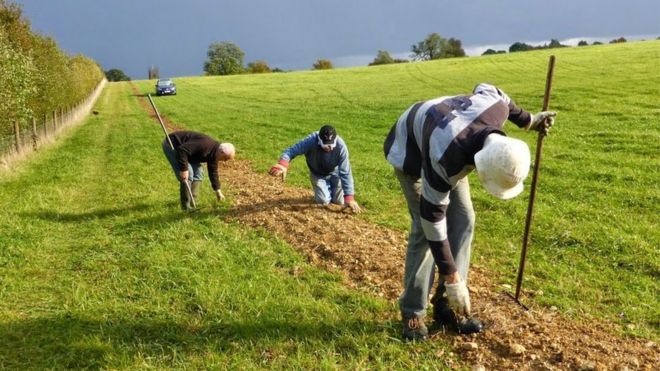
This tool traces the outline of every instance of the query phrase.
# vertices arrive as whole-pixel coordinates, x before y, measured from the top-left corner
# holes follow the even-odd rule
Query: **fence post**
[[[14,126],[15,132],[15,139],[16,143],[15,144],[17,153],[20,153],[21,148],[20,139],[20,126],[18,122],[15,122]]]
[[[37,143],[38,139],[37,132],[36,123],[36,119],[34,116],[32,119],[32,131],[33,147],[36,152],[37,148]]]

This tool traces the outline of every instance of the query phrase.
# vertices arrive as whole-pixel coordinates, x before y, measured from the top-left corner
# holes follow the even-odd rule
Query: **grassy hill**
[[[657,332],[660,307],[657,300],[660,269],[658,218],[660,214],[660,191],[658,185],[660,142],[660,111],[657,104],[660,84],[660,41],[641,42],[510,54],[399,65],[277,74],[177,79],[180,95],[157,100],[158,108],[174,121],[236,143],[240,156],[254,161],[256,171],[267,171],[284,148],[326,123],[334,124],[348,144],[356,182],[357,199],[369,209],[365,219],[404,230],[409,222],[397,181],[382,154],[382,140],[395,120],[413,102],[439,96],[466,93],[482,80],[496,84],[528,111],[541,110],[549,54],[556,54],[557,61],[550,108],[558,112],[557,123],[545,143],[524,287],[545,292],[538,300],[579,316],[586,314],[634,325],[640,333]],[[473,174],[471,178],[477,221],[473,260],[501,276],[502,282],[515,283],[529,190],[516,199],[505,203],[486,195]],[[304,188],[309,184],[303,160],[295,160],[289,173],[290,181]],[[536,134],[522,131],[510,123],[504,127],[508,134],[526,141],[534,151]],[[140,85],[143,92],[151,92],[150,81]]]
[[[0,368],[249,368],[444,368],[456,362],[445,344],[401,345],[396,304],[345,288],[336,276],[313,268],[288,245],[263,230],[246,230],[221,218],[223,207],[208,207],[193,215],[184,215],[177,209],[177,186],[160,151],[161,131],[141,109],[128,83],[110,84],[94,109],[101,112],[55,146],[34,155],[30,161],[0,175],[0,296]],[[658,105],[660,41],[555,50],[557,65],[551,108],[559,111],[556,126],[546,140],[525,287],[545,292],[534,300],[579,318],[596,318],[621,324],[621,330],[656,340],[658,336],[659,209],[658,162],[660,131]],[[264,171],[277,160],[281,150],[324,123],[333,123],[349,146],[359,201],[369,210],[362,218],[393,228],[406,229],[408,222],[399,188],[382,154],[382,141],[392,123],[405,108],[416,100],[466,92],[481,80],[495,83],[531,112],[541,107],[548,52],[538,52],[376,67],[279,74],[176,79],[180,95],[155,99],[160,111],[175,123],[236,143],[240,157],[252,160],[256,171]],[[528,193],[510,202],[495,201],[471,178],[478,221],[473,260],[503,282],[514,283]],[[295,160],[288,181],[301,187],[309,186],[303,160]],[[508,133],[533,145],[535,136],[508,125]],[[153,91],[153,81],[137,82],[142,93]]]

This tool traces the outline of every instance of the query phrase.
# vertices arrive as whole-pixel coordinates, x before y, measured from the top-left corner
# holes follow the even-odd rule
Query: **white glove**
[[[471,313],[471,307],[469,293],[466,285],[464,281],[460,281],[456,283],[444,283],[446,290],[445,295],[448,300],[448,305],[455,313],[459,315],[463,315],[469,317]]]
[[[224,201],[225,199],[225,197],[220,189],[219,188],[216,192],[217,201]]]
[[[556,116],[556,112],[548,111],[543,111],[532,115],[531,121],[527,128],[528,130],[543,131],[546,135],[554,123],[554,117]]]
[[[351,209],[353,213],[358,214],[362,212],[362,210],[358,203],[356,201],[352,200],[352,201],[347,202],[344,207],[345,208],[349,208]]]

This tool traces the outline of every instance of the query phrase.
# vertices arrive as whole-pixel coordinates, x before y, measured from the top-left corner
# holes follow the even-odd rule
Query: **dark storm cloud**
[[[612,37],[636,35],[660,35],[660,0],[605,1],[589,0],[526,1],[522,0],[474,1],[410,0],[280,0],[224,1],[202,0],[177,1],[173,0],[126,0],[104,1],[74,0],[45,1],[41,0],[19,0],[34,29],[55,39],[63,49],[70,53],[82,53],[96,59],[105,69],[120,68],[135,79],[145,78],[149,65],[153,64],[159,67],[162,76],[201,75],[208,45],[216,41],[233,41],[246,52],[246,62],[263,59],[272,67],[287,69],[308,69],[317,58],[325,58],[338,61],[339,66],[358,63],[382,48],[394,53],[408,53],[411,45],[432,32],[461,39],[465,47],[492,44],[509,45],[516,41],[562,39],[585,37]]]

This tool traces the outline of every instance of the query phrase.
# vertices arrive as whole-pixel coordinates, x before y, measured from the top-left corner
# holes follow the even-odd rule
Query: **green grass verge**
[[[142,111],[126,84],[110,84],[95,107],[100,113],[55,146],[36,154],[13,173],[3,173],[0,182],[1,232],[0,261],[0,369],[55,369],[72,368],[109,369],[222,368],[241,369],[274,368],[279,369],[431,368],[444,367],[434,354],[448,346],[441,342],[419,345],[403,344],[398,340],[399,329],[394,304],[344,287],[337,276],[313,268],[289,246],[264,231],[245,229],[222,221],[222,207],[209,206],[190,216],[179,211],[177,201],[178,189],[160,149],[161,134],[158,126]],[[207,204],[211,204],[211,191],[204,189]]]

